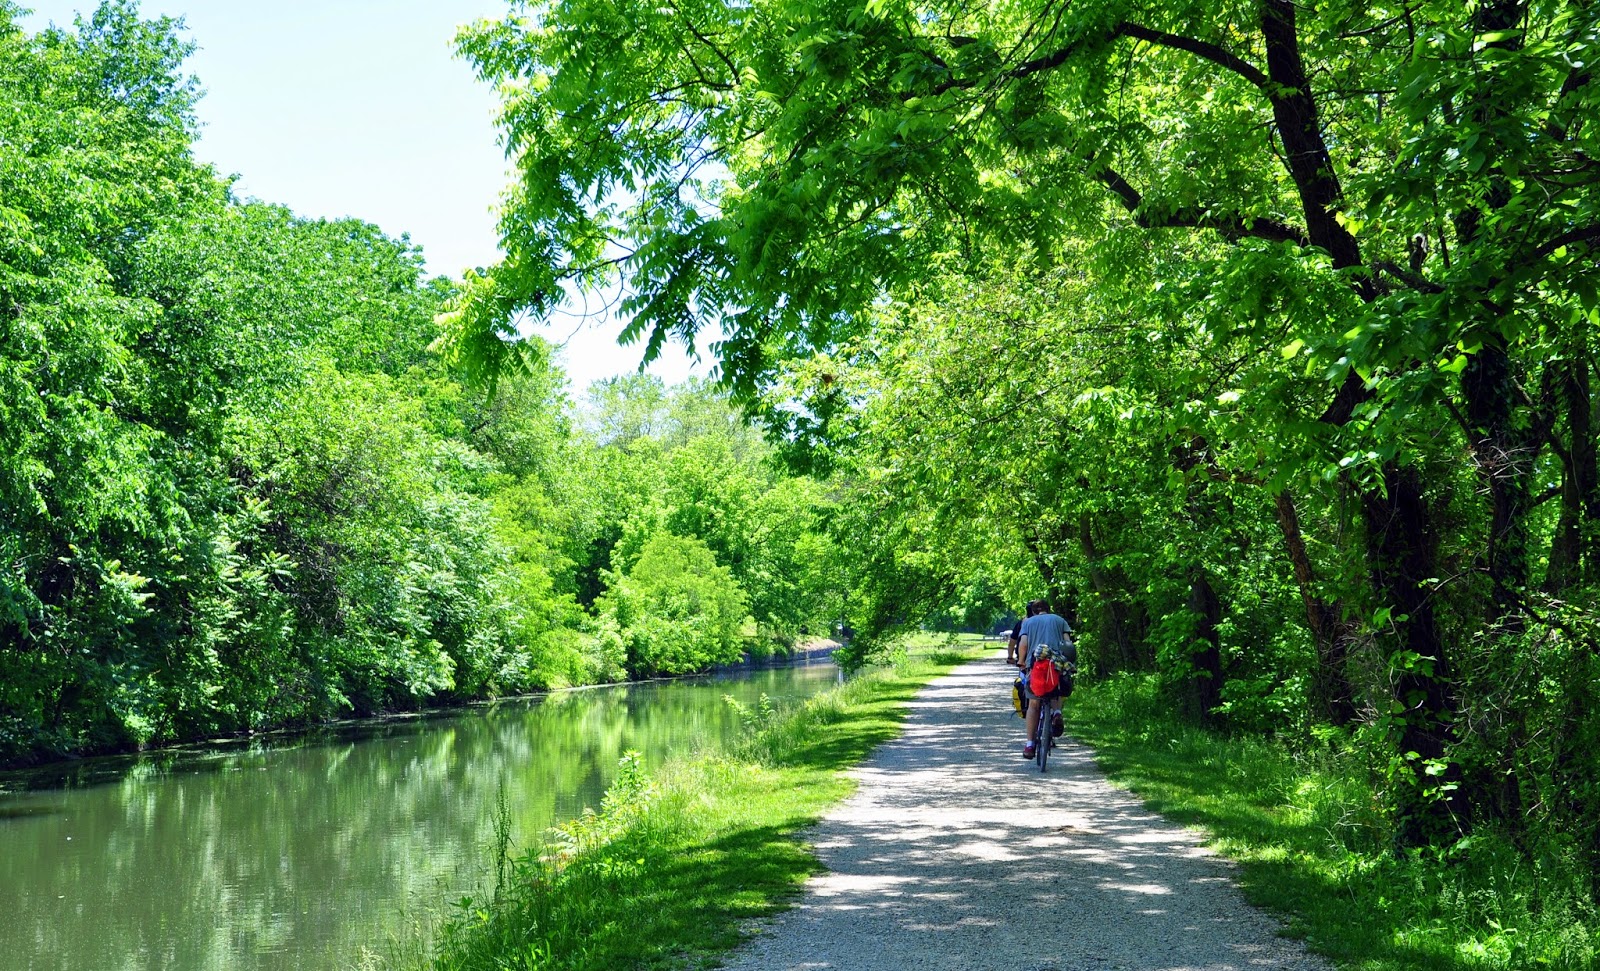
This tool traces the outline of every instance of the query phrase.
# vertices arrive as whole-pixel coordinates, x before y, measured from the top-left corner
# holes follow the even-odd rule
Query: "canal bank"
[[[704,965],[743,940],[752,919],[772,914],[789,901],[818,866],[805,843],[807,828],[854,789],[848,770],[899,733],[908,708],[922,686],[976,655],[972,651],[924,650],[891,667],[877,668],[793,709],[768,716],[751,711],[757,731],[734,752],[675,760],[659,772],[634,775],[611,792],[601,813],[567,825],[551,840],[523,855],[512,854],[501,891],[475,899],[441,934],[441,954],[383,964],[387,969],[523,967],[581,969]]]
[[[716,666],[712,672],[712,676],[799,664],[810,664],[832,661],[834,653],[842,646],[838,641],[825,638],[811,638],[797,643],[793,649],[786,651],[778,651],[759,657],[746,651],[738,663]]]

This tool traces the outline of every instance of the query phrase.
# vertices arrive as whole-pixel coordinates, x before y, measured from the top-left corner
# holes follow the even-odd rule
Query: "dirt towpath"
[[[796,907],[763,925],[758,936],[734,954],[727,966],[741,971],[930,969],[972,971],[1226,971],[1259,968],[1326,971],[1328,965],[1277,934],[1278,922],[1247,904],[1230,880],[1230,865],[1200,846],[1198,836],[1147,811],[1134,798],[1108,784],[1082,745],[1065,738],[1043,775],[1021,756],[1021,724],[1008,705],[1009,670],[998,653],[963,666],[925,688],[914,700],[903,737],[882,747],[856,771],[861,788],[818,825],[810,837],[828,871],[811,880]]]

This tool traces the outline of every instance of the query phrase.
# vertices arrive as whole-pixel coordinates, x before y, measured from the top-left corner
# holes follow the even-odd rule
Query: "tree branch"
[[[1373,270],[1375,274],[1386,273],[1405,284],[1412,289],[1422,293],[1435,294],[1441,294],[1445,292],[1445,288],[1409,271],[1390,261],[1380,261],[1373,264]]]
[[[1306,234],[1297,227],[1268,218],[1216,213],[1210,210],[1178,209],[1163,215],[1156,215],[1146,211],[1142,195],[1118,173],[1108,167],[1102,167],[1094,175],[1117,196],[1139,225],[1144,228],[1191,228],[1215,230],[1231,243],[1246,238],[1259,238],[1280,242],[1292,242],[1302,246],[1308,245]]]
[[[731,58],[704,33],[696,27],[685,11],[678,7],[675,3],[671,3],[672,8],[680,15],[681,21],[695,38],[715,55],[723,64],[728,71],[731,82],[736,82],[740,77],[740,71]],[[692,54],[689,59],[695,64],[696,72],[701,73],[698,63],[693,61]]]
[[[1265,73],[1222,47],[1183,36],[1158,31],[1128,22],[1122,22],[1115,28],[1118,34],[1135,38],[1160,46],[1191,53],[1234,73],[1256,87],[1264,89],[1271,83]]]
[[[1546,257],[1552,254],[1561,247],[1580,242],[1591,243],[1600,242],[1600,224],[1571,230],[1555,237],[1541,245],[1533,251],[1528,262],[1533,262]]]
[[[1320,422],[1336,426],[1343,426],[1349,422],[1356,406],[1373,396],[1353,367],[1347,371],[1345,380],[1323,414],[1318,418]]]
[[[1268,88],[1270,82],[1265,72],[1220,46],[1181,35],[1159,31],[1123,20],[1102,37],[1096,37],[1093,41],[1108,44],[1124,36],[1158,46],[1190,53],[1219,66],[1261,89]],[[1025,61],[1006,72],[1003,77],[1015,79],[1060,67],[1086,44],[1090,38],[1080,38],[1048,54]],[[933,93],[942,94],[952,89],[970,87],[969,81],[951,79],[935,87]]]

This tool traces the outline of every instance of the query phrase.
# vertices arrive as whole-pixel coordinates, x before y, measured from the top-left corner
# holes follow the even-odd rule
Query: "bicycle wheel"
[[[1035,758],[1041,773],[1045,773],[1049,754],[1053,739],[1050,728],[1049,708],[1047,704],[1041,704],[1041,709],[1035,733]]]

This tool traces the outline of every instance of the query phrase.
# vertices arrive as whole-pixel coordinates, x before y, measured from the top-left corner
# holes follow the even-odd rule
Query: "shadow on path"
[[[897,969],[1207,971],[1264,968],[1322,971],[1327,965],[1276,934],[1277,923],[1246,903],[1230,881],[1228,864],[1201,848],[1198,835],[1166,822],[1105,781],[1085,747],[1063,738],[1044,775],[1021,757],[1022,726],[1009,705],[1010,672],[999,653],[961,668],[924,689],[913,701],[904,733],[855,770],[861,788],[810,833],[826,872],[812,879],[794,909],[762,925],[761,934],[731,957],[727,967],[749,971],[787,969]]]

